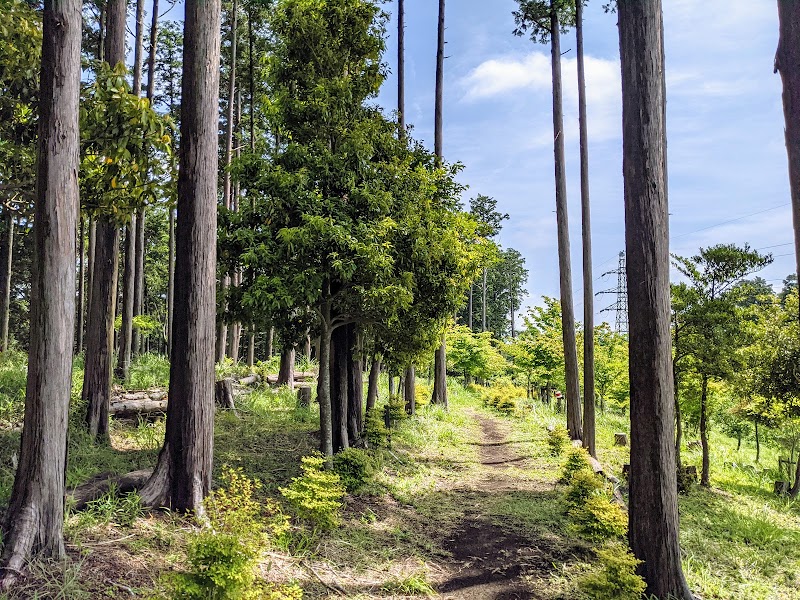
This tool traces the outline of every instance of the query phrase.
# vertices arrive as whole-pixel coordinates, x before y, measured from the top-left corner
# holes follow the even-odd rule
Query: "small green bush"
[[[349,493],[354,493],[360,489],[373,478],[378,469],[378,462],[375,456],[364,450],[354,448],[350,448],[341,452],[334,456],[334,472],[338,474],[342,484]]]
[[[507,383],[505,384],[498,384],[488,388],[481,388],[481,393],[485,405],[492,408],[501,413],[507,415],[511,415],[515,413],[517,409],[517,399],[526,397],[526,390]]]
[[[572,508],[570,514],[581,532],[590,539],[599,540],[624,536],[627,532],[628,524],[628,516],[618,505],[611,502],[606,494],[596,494],[587,498],[583,504]]]
[[[582,448],[573,448],[568,454],[562,469],[560,481],[567,484],[571,483],[572,477],[577,473],[586,469],[591,470],[588,452]]]
[[[187,550],[189,571],[173,575],[168,581],[169,597],[175,600],[198,600],[212,598],[218,600],[254,599],[263,597],[263,587],[257,579],[255,569],[267,538],[260,504],[253,496],[261,484],[244,476],[242,470],[225,468],[222,475],[223,487],[210,493],[204,504],[208,526],[191,537]]]
[[[604,491],[604,483],[599,476],[594,473],[591,469],[585,468],[580,470],[573,475],[568,489],[566,495],[566,501],[568,509],[581,506],[591,497],[595,495],[600,494]]]
[[[567,429],[560,425],[548,431],[547,443],[550,449],[550,454],[557,457],[562,455],[565,449],[571,442]]]
[[[400,395],[394,395],[389,398],[387,403],[384,407],[384,415],[388,414],[390,421],[393,425],[407,418],[408,416],[405,409],[405,401]]]
[[[371,448],[378,448],[386,446],[388,432],[385,426],[382,414],[377,409],[372,409],[366,414],[365,423],[365,437],[368,443]]]
[[[298,518],[311,524],[315,529],[328,530],[336,527],[339,521],[339,513],[342,505],[341,501],[345,493],[338,474],[334,472],[324,470],[324,458],[320,455],[302,457],[302,475],[292,479],[290,486],[279,488],[280,492],[290,505],[293,511]]]
[[[646,588],[644,580],[636,573],[636,569],[641,562],[633,556],[625,545],[617,543],[596,551],[601,568],[583,577],[579,582],[579,589],[593,600],[640,600]]]

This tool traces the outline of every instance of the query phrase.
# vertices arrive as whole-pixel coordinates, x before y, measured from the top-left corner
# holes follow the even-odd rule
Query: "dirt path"
[[[543,548],[546,544],[501,527],[482,511],[481,495],[515,491],[519,488],[519,479],[506,472],[510,466],[524,466],[526,458],[518,453],[506,427],[498,420],[477,413],[473,414],[481,426],[482,436],[478,443],[482,477],[465,491],[465,504],[470,506],[458,527],[444,545],[444,549],[452,555],[451,577],[438,587],[443,598],[479,600],[520,600],[540,598],[533,582],[546,577],[552,571],[552,548]],[[471,495],[477,502],[466,502]]]

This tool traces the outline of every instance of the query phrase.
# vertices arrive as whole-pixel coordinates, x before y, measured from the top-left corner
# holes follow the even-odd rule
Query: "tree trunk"
[[[435,87],[435,153],[437,165],[441,165],[443,161],[443,108],[445,29],[445,0],[439,0],[437,38],[436,82]],[[446,369],[447,365],[446,356],[445,334],[443,331],[441,344],[435,353],[434,370],[434,383],[432,397],[432,404],[440,404],[447,408],[448,404]]]
[[[13,261],[14,223],[13,213],[7,208],[5,227],[5,233],[0,261],[2,261],[2,275],[0,278],[0,299],[0,348],[3,352],[8,351],[10,306],[11,294],[11,282]]]
[[[348,365],[350,356],[347,332],[347,327],[341,326],[335,329],[332,336],[332,373],[331,398],[333,421],[333,447],[335,452],[349,448],[348,427],[348,411],[349,369]]]
[[[96,222],[92,290],[87,325],[87,345],[82,396],[87,404],[86,422],[91,439],[108,439],[108,405],[111,393],[111,384],[115,314],[119,255],[119,230],[108,216],[100,215]],[[110,0],[106,3],[107,17],[107,30],[104,60],[112,67],[125,61],[126,16],[127,0]]]
[[[755,431],[756,453],[757,451],[755,462],[759,464],[760,458],[760,439],[759,432],[758,421],[755,421]]]
[[[699,422],[702,451],[701,486],[710,487],[710,462],[709,451],[708,428],[708,376],[702,374],[701,383],[701,391],[700,424]]]
[[[407,414],[413,416],[416,411],[416,388],[415,384],[416,380],[415,375],[415,369],[413,365],[409,365],[406,370],[405,377],[405,407]]]
[[[218,120],[220,37],[220,0],[186,3],[180,137],[176,248],[175,310],[170,368],[170,382],[165,439],[154,473],[140,494],[145,505],[166,507],[176,511],[193,511],[200,516],[204,515],[203,499],[210,489],[213,459],[215,303],[217,207]]]
[[[473,303],[474,289],[474,285],[470,285],[468,300],[468,326],[470,331],[473,331]]]
[[[406,133],[405,104],[405,8],[405,4],[404,0],[398,0],[398,70],[397,74],[398,78],[398,111],[399,139],[405,139]]]
[[[481,331],[484,332],[487,330],[487,279],[488,269],[484,268],[483,270],[482,287],[482,320]]]
[[[224,161],[222,203],[226,210],[231,210],[231,193],[232,189],[230,167],[233,155],[234,116],[235,101],[237,45],[238,39],[238,0],[234,0],[230,11],[231,27],[230,31],[231,41],[231,59],[229,70],[225,135],[225,156]],[[228,325],[221,319],[217,325],[216,358],[217,362],[221,362],[226,354],[226,345],[228,334]],[[223,297],[231,283],[230,275],[225,273],[221,283]]]
[[[581,198],[582,214],[583,284],[584,322],[584,364],[583,439],[584,447],[593,457],[597,458],[595,439],[595,383],[594,360],[594,304],[590,197],[589,180],[588,135],[583,34],[583,0],[576,0],[576,31],[579,113],[580,145]]]
[[[135,34],[134,57],[132,93],[137,96],[141,96],[142,86],[142,72],[144,48],[144,24],[145,0],[136,0],[135,25]]]
[[[378,389],[381,367],[380,361],[377,356],[373,358],[369,375],[368,391],[366,405],[366,409],[367,413],[374,409],[378,398]]]
[[[275,331],[274,326],[270,326],[268,334],[267,345],[267,350],[266,352],[268,361],[273,355],[274,332]]]
[[[168,355],[171,355],[172,348],[174,313],[175,270],[175,217],[174,210],[170,209],[169,220],[169,232],[168,275],[167,308],[167,345]]]
[[[317,390],[317,396],[320,408],[320,450],[328,459],[328,465],[332,466],[331,458],[333,454],[333,427],[331,393],[331,343],[332,333],[330,323],[330,307],[323,307],[320,329],[319,360],[319,370]]]
[[[79,354],[83,351],[83,329],[85,305],[85,287],[86,265],[85,255],[86,245],[84,226],[85,222],[82,215],[79,215],[79,251],[78,262],[79,264],[77,322],[76,327],[77,332],[76,353]]]
[[[122,317],[119,341],[119,349],[117,359],[116,376],[123,381],[127,381],[129,376],[132,347],[135,287],[136,269],[136,216],[132,215],[131,220],[125,228],[125,249],[122,288]]]
[[[391,397],[395,395],[395,379],[393,375],[389,373],[388,378],[388,388],[389,396]]]
[[[349,380],[347,408],[347,425],[349,444],[360,446],[363,427],[363,410],[364,406],[363,381],[363,364],[361,359],[359,334],[355,325],[348,325],[348,339],[349,355],[348,370]]]
[[[295,347],[284,348],[281,354],[280,368],[279,371],[277,385],[286,385],[290,390],[294,391],[294,377],[295,355]]]
[[[255,333],[251,326],[248,338],[248,349],[247,362],[248,368],[252,369],[254,367],[255,357]]]
[[[560,33],[560,25],[557,11],[551,1],[551,58],[553,93],[553,111],[556,203],[562,320],[562,329],[565,363],[567,426],[571,439],[582,439],[580,387],[573,300],[567,200],[566,165],[563,129],[563,114]]]
[[[647,585],[646,593],[661,598],[692,599],[681,565],[674,446],[674,401],[671,370],[669,222],[666,189],[666,126],[663,109],[665,89],[662,74],[664,65],[661,0],[618,0],[623,99],[623,165],[625,202],[630,361],[630,415],[631,421],[629,542],[635,556],[643,562],[639,570]]]
[[[35,213],[34,217],[35,255],[32,277],[29,360],[24,419],[18,466],[3,527],[3,550],[0,559],[0,590],[10,590],[32,554],[60,561],[64,556],[63,527],[67,434],[75,317],[75,242],[77,217],[79,213],[78,164],[79,143],[78,104],[81,69],[80,58],[82,20],[80,0],[44,0],[43,33]]]

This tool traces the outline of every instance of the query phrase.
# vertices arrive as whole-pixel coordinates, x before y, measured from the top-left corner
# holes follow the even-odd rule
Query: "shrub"
[[[364,450],[354,448],[350,448],[341,452],[334,456],[334,472],[338,474],[342,484],[349,493],[355,492],[362,488],[376,473],[378,466],[377,461],[375,456]]]
[[[567,484],[571,483],[573,475],[585,469],[591,470],[589,456],[585,449],[581,448],[573,448],[567,455],[567,459],[563,466],[560,481]]]
[[[420,408],[426,406],[430,403],[432,396],[432,390],[429,386],[424,383],[417,381],[415,384],[415,403],[417,408]]]
[[[548,431],[547,443],[550,449],[550,454],[557,457],[562,455],[565,449],[571,442],[567,429],[560,425]]]
[[[509,384],[503,385],[496,385],[489,388],[482,388],[482,393],[484,404],[504,414],[509,415],[513,414],[517,409],[516,399],[525,397],[527,392],[523,389]]]
[[[573,475],[568,489],[566,495],[566,501],[568,509],[581,506],[591,497],[604,492],[604,484],[599,476],[594,473],[591,469],[586,468],[580,470]]]
[[[384,415],[388,414],[391,423],[395,424],[400,421],[406,419],[408,416],[405,409],[405,401],[400,395],[391,395],[386,405],[384,405]]]
[[[263,545],[266,541],[265,524],[261,514],[261,506],[253,497],[255,491],[260,488],[260,483],[244,476],[241,470],[225,468],[222,475],[224,487],[211,492],[204,503],[208,527],[192,536],[187,548],[188,572],[175,574],[169,582],[170,597],[176,600],[197,600],[211,598],[222,600],[262,598],[262,586],[257,582],[255,570]]]
[[[342,497],[346,494],[337,473],[323,470],[324,458],[320,455],[302,457],[302,475],[294,478],[288,487],[279,488],[280,492],[288,502],[298,518],[311,524],[315,529],[326,530],[334,528],[338,523]]]
[[[590,598],[594,600],[640,600],[646,588],[644,580],[636,573],[636,569],[641,562],[633,556],[625,545],[617,543],[596,551],[602,568],[583,577],[579,582],[579,589]]]
[[[624,536],[627,532],[628,524],[627,514],[617,505],[611,502],[606,494],[595,494],[588,497],[582,505],[578,505],[570,510],[570,514],[583,534],[594,540]]]
[[[375,448],[379,448],[385,446],[388,432],[384,424],[382,413],[376,409],[372,409],[367,414],[365,420],[365,437],[370,447]]]

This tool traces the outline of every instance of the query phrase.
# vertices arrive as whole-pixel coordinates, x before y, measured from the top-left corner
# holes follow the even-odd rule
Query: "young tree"
[[[693,600],[682,570],[679,542],[679,525],[675,469],[673,392],[671,371],[668,201],[666,191],[666,126],[663,108],[665,95],[662,9],[660,0],[618,0],[623,109],[623,159],[630,342],[631,436],[629,542],[635,556],[643,561],[640,570],[647,585],[646,592],[662,599]]]
[[[571,439],[582,439],[581,404],[573,299],[568,215],[563,115],[563,101],[560,36],[563,30],[575,22],[575,3],[571,0],[517,0],[520,9],[514,12],[517,28],[514,34],[521,35],[529,31],[532,40],[544,43],[550,42],[552,77],[556,206],[559,265],[566,381],[567,424]]]
[[[699,422],[703,453],[701,483],[706,486],[710,486],[710,459],[708,433],[709,421],[709,381],[730,377],[735,372],[736,351],[741,342],[743,331],[737,292],[736,284],[751,274],[762,269],[773,260],[771,256],[764,256],[746,246],[742,248],[731,245],[719,245],[701,250],[699,254],[690,258],[675,257],[675,265],[688,280],[688,290],[684,290],[678,303],[683,305],[681,349],[682,356],[690,355],[701,383],[701,396]]]
[[[3,527],[3,551],[0,560],[0,590],[10,589],[31,554],[57,559],[64,557],[63,526],[67,435],[75,312],[75,240],[79,201],[78,183],[80,50],[81,40],[81,3],[77,0],[44,0],[40,116],[35,215],[36,257],[32,285],[31,330],[28,379],[19,463]]]
[[[214,385],[214,355],[216,312],[216,236],[217,228],[218,120],[221,0],[207,0],[203,2],[187,2],[184,29],[184,49],[176,243],[175,314],[170,365],[170,381],[165,440],[152,476],[140,493],[144,504],[204,514],[203,500],[210,489],[213,454]]]
[[[435,103],[435,153],[439,166],[443,161],[443,99],[444,77],[445,25],[445,0],[439,0],[438,16]],[[443,405],[446,409],[448,405],[446,343],[445,332],[442,332],[442,341],[435,354],[434,367],[434,382],[431,403]]]

